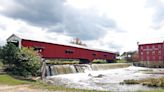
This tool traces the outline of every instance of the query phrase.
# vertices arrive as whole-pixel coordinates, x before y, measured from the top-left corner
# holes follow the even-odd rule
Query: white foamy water
[[[61,85],[72,88],[88,89],[105,90],[120,92],[134,91],[141,90],[149,90],[154,89],[156,88],[151,88],[146,86],[138,85],[121,85],[120,82],[124,81],[122,80],[133,79],[138,79],[149,78],[164,77],[164,75],[160,74],[146,74],[140,71],[143,70],[151,70],[155,71],[160,69],[147,68],[131,66],[126,68],[113,69],[101,71],[97,71],[85,70],[85,73],[67,74],[59,75],[48,77],[47,76],[47,80],[50,80],[55,85]],[[157,88],[155,89],[159,89],[161,88]],[[164,69],[162,69],[160,70],[164,70]]]

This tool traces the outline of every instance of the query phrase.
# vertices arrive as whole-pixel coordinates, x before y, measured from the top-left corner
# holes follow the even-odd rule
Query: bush
[[[104,64],[108,62],[106,60],[96,59],[98,60],[94,60],[93,59],[92,64]]]
[[[38,53],[36,52],[31,48],[26,48],[22,47],[21,49],[17,48],[14,44],[10,43],[6,44],[3,48],[1,48],[0,52],[0,56],[3,60],[3,63],[9,66],[8,67],[6,70],[8,72],[16,75],[25,76],[23,77],[32,76],[36,76],[40,74],[39,72],[40,66],[41,65],[40,62],[41,59]]]
[[[16,64],[15,65],[14,69],[17,71],[18,75],[26,76],[33,75],[31,76],[36,76],[40,74],[39,68],[40,70],[41,65],[40,63],[41,59],[38,53],[33,50],[33,48],[23,48],[19,51],[21,52],[18,54],[18,60]]]

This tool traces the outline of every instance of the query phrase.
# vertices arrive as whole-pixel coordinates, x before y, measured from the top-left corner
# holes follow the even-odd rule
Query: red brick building
[[[143,41],[138,43],[139,56],[140,62],[143,66],[154,67],[164,67],[164,39],[160,38],[156,39]]]

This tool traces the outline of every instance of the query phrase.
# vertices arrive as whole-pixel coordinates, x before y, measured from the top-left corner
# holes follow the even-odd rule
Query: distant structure
[[[137,51],[127,51],[129,52],[124,52],[120,57],[128,62],[138,62],[139,60],[139,56]]]
[[[22,47],[31,47],[35,50],[42,55],[42,58],[49,59],[77,59],[81,62],[79,63],[90,63],[95,59],[102,59],[107,61],[108,62],[113,62],[116,58],[116,54],[113,52],[111,52],[103,50],[94,49],[83,46],[72,44],[74,45],[68,45],[56,43],[40,41],[25,39],[22,37],[18,36],[14,34],[7,39],[7,43],[8,42],[14,43],[17,47],[21,48]]]
[[[159,38],[155,39],[150,39],[136,43],[138,44],[139,56],[140,63],[142,66],[151,67],[164,67],[164,38]]]

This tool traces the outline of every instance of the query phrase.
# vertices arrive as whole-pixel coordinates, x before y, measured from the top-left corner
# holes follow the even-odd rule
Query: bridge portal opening
[[[19,41],[11,41],[7,43],[12,43],[13,44],[17,47],[19,47]]]

